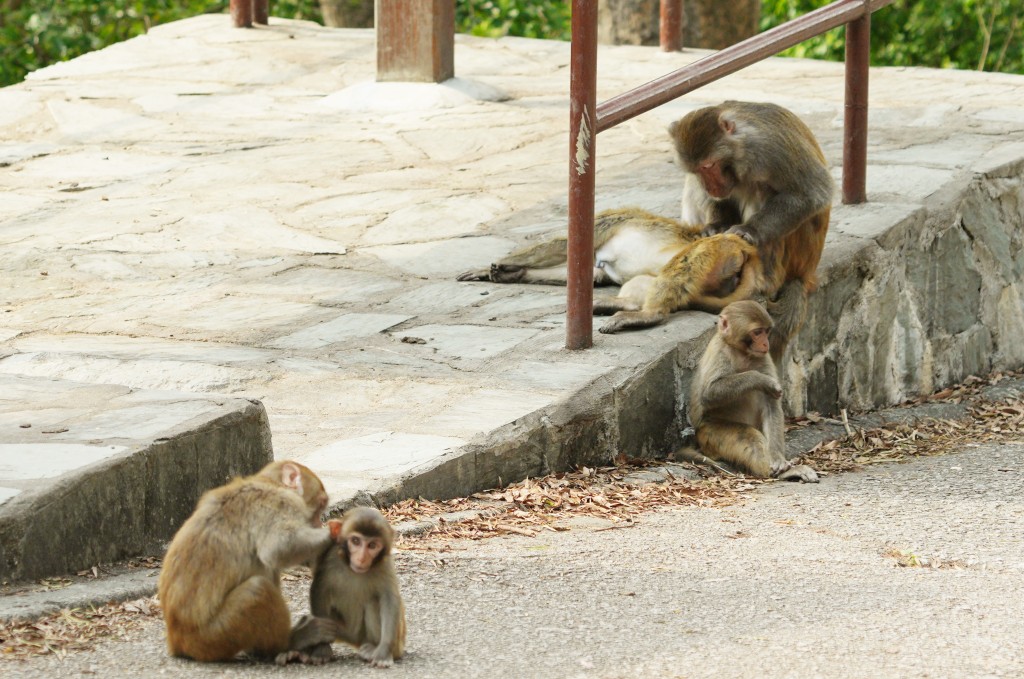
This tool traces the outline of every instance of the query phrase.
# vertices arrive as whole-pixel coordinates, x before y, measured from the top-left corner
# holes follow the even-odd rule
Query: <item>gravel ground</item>
[[[568,531],[450,543],[448,550],[407,550],[397,556],[409,621],[408,656],[388,672],[394,677],[918,677],[1024,677],[1024,444],[981,444],[943,455],[828,477],[820,485],[768,484],[739,504],[719,509],[689,508],[643,514],[632,528],[617,528],[597,519],[577,519]],[[323,667],[275,666],[245,662],[206,665],[169,658],[164,651],[162,621],[151,617],[121,639],[101,640],[93,650],[0,663],[3,675],[20,677],[255,676],[360,676],[373,671],[340,647],[337,661]],[[303,609],[307,583],[301,580],[288,584],[296,611]]]

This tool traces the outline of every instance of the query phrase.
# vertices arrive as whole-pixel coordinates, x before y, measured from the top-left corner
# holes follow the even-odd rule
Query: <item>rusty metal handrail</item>
[[[894,0],[840,0],[710,55],[692,64],[596,105],[596,65],[597,31],[596,0],[572,0],[572,64],[570,98],[570,142],[568,264],[567,281],[567,349],[583,349],[592,346],[593,252],[595,158],[594,151],[598,133],[828,30],[847,23],[843,191],[843,203],[858,203],[866,200],[865,183],[867,124],[867,92],[871,13],[890,4]],[[662,0],[664,16],[666,4],[675,0]]]

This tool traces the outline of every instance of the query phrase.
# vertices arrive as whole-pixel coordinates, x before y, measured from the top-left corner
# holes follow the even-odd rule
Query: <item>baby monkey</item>
[[[403,655],[406,635],[405,611],[391,554],[395,534],[382,514],[372,507],[356,507],[347,511],[340,520],[328,520],[328,528],[335,543],[321,555],[315,566],[310,598],[312,614],[317,618],[330,618],[342,624],[337,639],[355,647],[360,657],[375,667],[389,667]],[[331,658],[332,652],[329,643],[321,643],[308,651],[313,658]]]
[[[770,353],[769,335],[774,322],[758,302],[747,300],[729,304],[720,313],[716,333],[709,343],[694,373],[690,392],[689,419],[695,429],[699,448],[707,456],[736,466],[757,477],[818,482],[817,474],[810,466],[791,464],[785,455],[784,422],[781,400],[782,390]]]

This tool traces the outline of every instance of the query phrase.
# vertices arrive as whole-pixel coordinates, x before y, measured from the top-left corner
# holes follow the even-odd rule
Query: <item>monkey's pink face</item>
[[[712,160],[707,160],[697,166],[696,171],[706,192],[711,196],[717,199],[727,198],[731,193],[735,183],[723,172],[720,161]]]
[[[368,572],[383,548],[383,540],[378,537],[368,537],[358,533],[353,533],[347,537],[347,546],[350,559],[349,564],[352,571],[358,574],[363,574]]]
[[[762,356],[768,354],[770,349],[769,336],[769,330],[765,328],[756,328],[750,332],[749,342],[750,350],[756,355]]]

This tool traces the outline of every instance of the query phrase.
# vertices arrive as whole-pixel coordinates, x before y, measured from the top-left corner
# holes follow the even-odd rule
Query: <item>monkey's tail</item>
[[[698,465],[702,465],[711,467],[729,476],[736,476],[735,472],[716,461],[706,456],[693,444],[688,444],[680,448],[673,453],[673,458],[677,460],[689,462]],[[687,432],[693,432],[692,428],[688,428],[684,433],[684,440]]]

